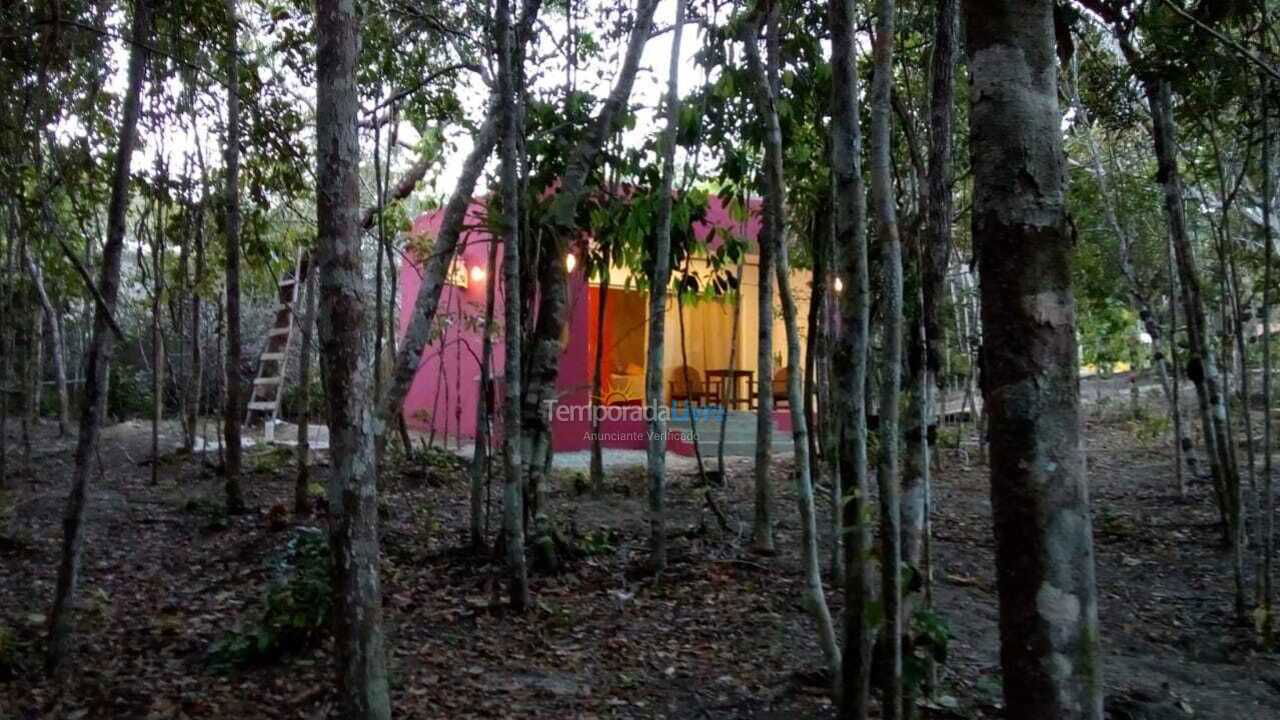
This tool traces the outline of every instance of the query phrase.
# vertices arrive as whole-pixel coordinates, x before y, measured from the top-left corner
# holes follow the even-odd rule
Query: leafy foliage
[[[332,601],[329,578],[331,561],[328,541],[320,530],[302,527],[290,540],[283,559],[275,569],[281,579],[272,582],[266,590],[260,618],[249,626],[229,633],[211,646],[208,659],[213,667],[223,669],[240,668],[275,660],[286,654],[312,647],[327,634]]]

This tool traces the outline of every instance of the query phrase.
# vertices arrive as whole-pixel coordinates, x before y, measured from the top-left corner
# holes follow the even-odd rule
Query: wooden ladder
[[[275,313],[275,318],[261,356],[257,375],[253,382],[249,397],[245,425],[251,427],[258,419],[263,422],[267,442],[273,440],[274,422],[278,415],[284,388],[284,377],[295,327],[295,318],[302,287],[310,269],[310,258],[306,252],[299,250],[296,256],[294,269],[279,280],[277,300],[280,304]]]

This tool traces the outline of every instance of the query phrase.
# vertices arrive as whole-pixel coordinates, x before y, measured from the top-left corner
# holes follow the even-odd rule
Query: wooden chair
[[[687,366],[679,366],[671,372],[669,383],[669,394],[671,406],[674,410],[678,402],[683,401],[686,407],[705,405],[709,401],[717,404],[720,399],[719,384],[710,386],[704,381],[700,372],[694,368]]]
[[[790,371],[790,367],[783,367],[776,371],[771,382],[772,388],[774,406],[777,407],[784,402],[790,409],[790,399],[788,386]]]
[[[784,404],[790,409],[790,399],[788,386],[790,367],[782,367],[775,372],[771,381],[771,391],[774,409]],[[759,388],[753,384],[751,391],[752,408],[759,408]]]

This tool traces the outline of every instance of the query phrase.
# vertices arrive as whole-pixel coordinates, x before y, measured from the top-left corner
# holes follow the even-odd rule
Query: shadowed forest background
[[[1280,666],[1274,627],[1274,199],[1280,44],[1270,0],[595,1],[246,0],[17,1],[0,15],[0,387],[0,718],[1083,718],[1280,718]]]

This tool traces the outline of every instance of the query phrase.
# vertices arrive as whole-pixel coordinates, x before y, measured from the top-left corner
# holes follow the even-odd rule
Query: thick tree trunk
[[[354,0],[318,0],[316,10],[317,54],[317,266],[319,273],[321,370],[327,403],[331,458],[328,486],[334,603],[334,653],[342,717],[354,720],[385,720],[391,717],[379,577],[378,510],[373,405],[369,396],[370,368],[363,351],[370,320],[365,306],[359,228],[359,146],[357,128],[358,100],[355,75],[361,30]]]
[[[1071,284],[1072,235],[1065,207],[1065,158],[1062,152],[1052,4],[1049,0],[965,0],[971,72],[970,144],[974,173],[973,237],[978,238],[982,325],[982,387],[990,428],[992,503],[996,545],[1004,697],[1008,717],[1102,720],[1102,705],[1096,593],[1088,492],[1081,433],[1075,316]]]
[[[317,273],[310,261],[306,279],[306,309],[302,322],[299,355],[299,386],[301,390],[302,404],[298,425],[298,471],[295,483],[294,512],[301,517],[311,513],[310,483],[310,463],[311,455],[310,440],[311,396],[310,392],[311,384],[313,345],[313,332],[317,319]]]
[[[74,620],[74,597],[79,578],[84,535],[83,528],[90,465],[96,455],[101,424],[106,411],[108,369],[114,352],[115,337],[107,320],[114,310],[119,291],[121,262],[129,197],[132,155],[136,145],[142,88],[148,56],[147,44],[151,36],[151,17],[147,0],[137,0],[134,5],[132,39],[123,112],[115,157],[99,288],[104,304],[96,308],[92,340],[87,353],[84,396],[70,492],[63,520],[64,537],[53,606],[50,614],[46,669],[54,673],[68,652]]]
[[[517,89],[513,85],[513,49],[510,0],[498,0],[496,8],[495,33],[499,58],[498,67],[497,115],[501,142],[500,159],[501,233],[504,245],[505,394],[504,403],[503,450],[505,469],[503,513],[504,540],[507,557],[510,603],[517,612],[523,612],[530,605],[524,545],[523,495],[525,490],[521,440],[522,314],[518,168],[517,163],[517,143],[520,130],[516,102]]]
[[[665,494],[665,471],[667,422],[663,389],[663,360],[665,349],[665,312],[671,272],[671,223],[675,166],[675,152],[680,110],[680,100],[678,92],[679,58],[687,0],[677,0],[676,19],[670,57],[665,109],[665,124],[662,137],[662,178],[659,190],[660,200],[653,251],[654,271],[650,286],[647,358],[645,370],[645,393],[648,425],[647,458],[650,541],[652,563],[656,573],[661,574],[666,566]]]
[[[240,308],[240,237],[241,215],[239,191],[240,128],[238,22],[235,0],[226,0],[228,27],[227,71],[227,123],[225,147],[226,199],[226,237],[225,258],[226,310],[225,405],[223,409],[225,494],[227,512],[234,514],[246,510],[240,486],[242,448],[241,443],[241,358],[242,350]]]
[[[866,192],[861,169],[861,139],[854,0],[831,0],[828,11],[832,34],[832,116],[831,121],[834,225],[834,244],[843,261],[838,270],[845,288],[839,299],[841,320],[832,358],[839,429],[839,462],[844,535],[846,543],[844,645],[840,684],[841,694],[840,717],[844,720],[865,720],[869,714],[871,653],[877,631],[870,613],[874,594],[871,573],[871,531],[867,521],[870,495],[867,469],[866,410],[867,349],[869,328],[869,273],[865,230]]]
[[[903,351],[903,283],[902,252],[893,193],[891,160],[892,110],[891,104],[894,42],[894,0],[878,0],[876,30],[873,46],[874,72],[871,90],[870,170],[872,206],[877,221],[884,286],[883,368],[881,375],[878,436],[881,442],[877,472],[881,513],[881,599],[885,620],[885,659],[882,712],[886,720],[902,718],[902,652],[904,621],[902,606],[900,473],[899,400]]]

